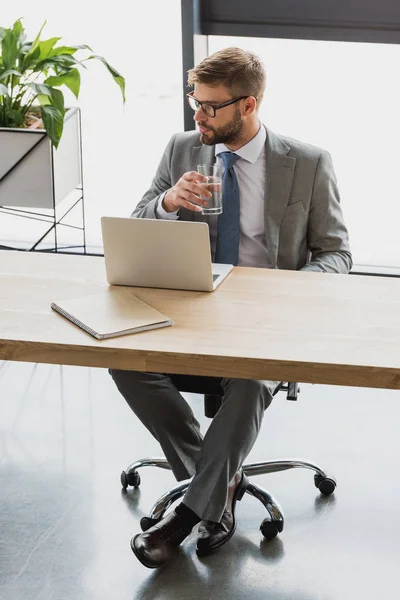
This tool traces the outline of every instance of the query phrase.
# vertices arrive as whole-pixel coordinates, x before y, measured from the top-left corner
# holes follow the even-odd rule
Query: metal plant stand
[[[0,206],[0,213],[16,216],[26,219],[31,219],[48,224],[49,226],[39,239],[34,242],[29,248],[18,247],[0,244],[0,250],[38,251],[45,252],[55,252],[55,253],[74,250],[81,249],[83,254],[86,254],[85,218],[84,209],[84,201],[83,186],[79,186],[75,191],[79,197],[72,200],[72,205],[60,215],[57,214],[57,209],[55,204],[48,214],[8,207]],[[57,230],[60,227],[66,227],[82,231],[82,244],[76,245],[59,245],[59,236]],[[76,226],[62,222],[65,218],[80,202],[81,206],[81,226]],[[40,249],[38,247],[52,232],[54,236],[54,246]]]
[[[28,247],[23,247],[23,242],[18,246],[13,246],[0,243],[0,250],[38,251],[45,252],[68,252],[80,250],[82,254],[87,254],[85,228],[85,213],[83,183],[82,148],[81,121],[80,109],[74,109],[78,111],[79,134],[79,160],[80,184],[61,201],[62,209],[56,203],[54,162],[54,149],[51,145],[52,203],[52,207],[44,209],[33,209],[8,206],[0,206],[0,215],[3,214],[42,222],[47,225],[45,231],[41,233],[39,238]],[[81,231],[82,243],[77,245],[68,245],[60,244],[59,228],[69,228]],[[0,183],[7,178],[32,151],[47,138],[47,134],[43,133],[38,140],[0,179]],[[80,204],[80,216],[77,221],[80,225],[72,225],[65,222],[66,217]],[[39,247],[50,236],[54,236],[54,245],[44,248]]]

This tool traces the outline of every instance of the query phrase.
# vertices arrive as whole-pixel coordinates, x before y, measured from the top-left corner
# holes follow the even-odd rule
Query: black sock
[[[180,516],[185,525],[192,528],[201,521],[201,518],[193,511],[183,503],[180,503],[174,510],[176,514]]]

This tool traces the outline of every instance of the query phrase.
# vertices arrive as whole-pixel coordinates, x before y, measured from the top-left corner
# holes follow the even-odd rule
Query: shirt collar
[[[266,138],[266,130],[264,126],[260,123],[260,127],[255,137],[246,144],[239,149],[235,150],[235,154],[244,159],[254,164],[257,160],[265,144]],[[227,148],[224,143],[219,143],[215,145],[215,154],[216,156],[222,152],[230,152],[229,148]]]

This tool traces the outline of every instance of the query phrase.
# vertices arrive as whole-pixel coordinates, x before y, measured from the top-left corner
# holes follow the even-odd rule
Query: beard
[[[197,124],[210,130],[206,133],[200,133],[200,142],[205,145],[214,145],[219,143],[230,144],[235,144],[239,142],[242,136],[243,130],[243,123],[241,117],[240,111],[236,110],[231,121],[217,129],[200,122]]]

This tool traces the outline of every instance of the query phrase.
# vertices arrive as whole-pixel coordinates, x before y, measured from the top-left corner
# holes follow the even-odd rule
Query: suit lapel
[[[285,210],[289,201],[293,178],[296,160],[295,158],[287,156],[290,148],[279,136],[267,129],[266,148],[266,175],[265,198],[265,230],[267,247],[270,259],[274,268],[276,268],[279,242],[279,230]]]
[[[210,146],[206,145],[200,145],[192,148],[192,154],[191,158],[192,170],[197,171],[197,164],[204,164],[211,165],[215,163],[215,146],[213,145]]]

